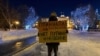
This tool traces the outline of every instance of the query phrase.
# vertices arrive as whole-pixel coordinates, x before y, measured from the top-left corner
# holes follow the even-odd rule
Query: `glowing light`
[[[69,19],[68,15],[66,18]]]
[[[18,25],[21,23],[19,21],[15,21],[15,24]]]
[[[31,29],[30,25],[26,25],[25,28],[26,29]]]

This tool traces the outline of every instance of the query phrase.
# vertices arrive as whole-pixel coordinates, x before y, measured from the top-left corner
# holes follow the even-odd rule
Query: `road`
[[[12,41],[12,43],[7,43],[0,45],[0,56],[5,56],[12,55],[12,54],[17,52],[24,48],[25,48],[30,45],[36,41],[36,36],[32,37],[30,37],[28,38],[15,41]]]

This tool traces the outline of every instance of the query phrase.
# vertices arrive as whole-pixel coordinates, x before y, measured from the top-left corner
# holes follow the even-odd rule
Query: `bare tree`
[[[8,25],[9,26],[4,28],[8,28],[11,29],[13,25],[12,22],[13,20],[18,19],[20,15],[19,14],[17,11],[18,10],[12,9],[10,8],[8,2],[9,4],[8,0],[0,0],[0,11],[3,17],[6,21]]]
[[[6,6],[5,3],[3,5],[3,0],[2,0],[0,4],[0,10],[4,18],[7,22],[9,24],[9,28],[13,27],[12,26],[10,19],[9,9],[7,0],[6,2]]]

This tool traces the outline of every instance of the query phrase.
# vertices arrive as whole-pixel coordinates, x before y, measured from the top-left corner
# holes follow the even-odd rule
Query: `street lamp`
[[[16,29],[19,27],[17,26],[21,23],[19,21],[15,21]]]

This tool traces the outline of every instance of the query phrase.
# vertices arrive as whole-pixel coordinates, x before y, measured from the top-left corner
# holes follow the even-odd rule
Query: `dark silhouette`
[[[54,51],[54,56],[57,56],[58,48],[58,47],[60,43],[58,42],[49,42],[51,43],[46,43],[46,44],[48,48],[48,56],[51,56],[52,50]],[[49,21],[58,21],[56,15],[56,13],[54,12],[50,14],[52,15],[49,17]]]

